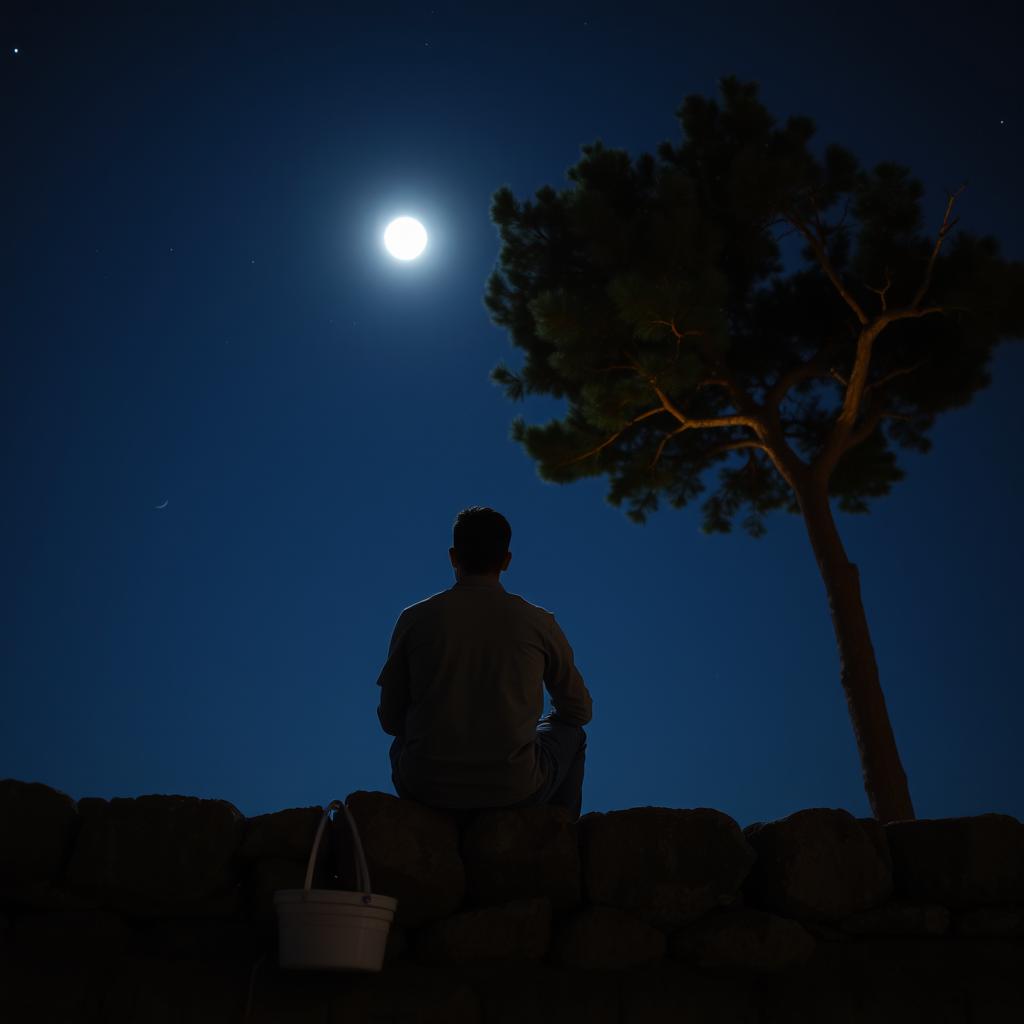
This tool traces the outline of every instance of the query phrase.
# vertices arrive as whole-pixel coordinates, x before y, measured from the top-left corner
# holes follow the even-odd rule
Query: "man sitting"
[[[574,662],[572,649],[551,613],[505,591],[499,575],[509,567],[511,528],[506,518],[491,508],[471,507],[457,514],[449,556],[457,580],[453,587],[405,609],[394,627],[388,657],[377,681],[382,693],[377,713],[383,730],[395,738],[390,749],[393,785],[398,796],[443,809],[482,809],[551,803],[570,807],[574,822],[581,812],[586,736],[582,727],[592,719],[592,698]],[[551,697],[552,710],[542,718],[545,685]]]

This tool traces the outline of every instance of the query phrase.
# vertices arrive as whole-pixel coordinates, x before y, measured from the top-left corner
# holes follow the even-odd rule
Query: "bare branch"
[[[632,426],[643,420],[666,411],[663,407],[656,407],[639,415],[599,445],[581,455],[560,463],[559,466],[569,465],[586,459],[598,453],[613,443]]]
[[[912,417],[899,413],[878,408],[867,415],[859,427],[850,433],[845,444],[843,451],[847,451],[866,440],[875,430],[883,419],[892,419],[910,421]]]
[[[801,218],[794,213],[789,212],[787,218],[809,243],[819,263],[841,296],[857,317],[861,325],[868,325],[869,319],[857,301],[844,285],[833,265],[828,255],[822,238],[814,235]]]
[[[765,395],[764,404],[770,411],[777,412],[782,401],[791,389],[804,381],[817,377],[827,376],[829,371],[825,367],[825,352],[819,351],[810,359],[792,368],[780,376],[776,382]]]
[[[877,289],[865,283],[865,287],[869,290],[879,295],[881,303],[881,308],[884,313],[887,309],[887,293],[891,286],[892,282],[889,269],[887,267],[885,273],[886,279],[886,283],[881,289]]]
[[[841,375],[835,367],[831,367],[829,370],[829,375],[845,388],[848,388],[849,384],[848,380]]]
[[[705,456],[709,460],[719,455],[732,451],[744,449],[759,449],[770,455],[770,449],[764,444],[755,440],[741,440],[739,441],[727,442],[714,447],[707,452]]]
[[[671,330],[678,342],[688,337],[697,337],[701,336],[705,333],[700,330],[679,331],[676,327],[674,321],[657,320],[653,320],[649,322],[654,325],[660,325],[668,327]]]
[[[945,314],[954,311],[969,312],[969,307],[949,306],[935,306],[921,309],[911,307],[902,309],[888,311],[883,318],[883,324],[909,318],[917,318],[937,313]]]
[[[928,360],[927,358],[919,361],[912,366],[899,368],[889,373],[878,380],[868,385],[865,389],[865,397],[874,390],[882,387],[894,379],[911,373],[922,367]]]
[[[930,286],[932,273],[944,240],[958,222],[959,217],[950,221],[950,217],[955,201],[966,187],[966,183],[952,193],[948,193],[948,201],[943,221],[938,233],[935,244],[931,253],[923,281],[910,305],[911,310],[917,308],[923,300]]]
[[[678,408],[652,378],[650,383],[657,396],[661,400],[663,409],[673,415],[682,426],[687,429],[699,429],[738,426],[746,426],[759,434],[764,427],[759,420],[752,416],[740,414],[740,415],[716,417],[704,419],[690,419]]]
[[[669,440],[687,429],[685,426],[680,426],[675,430],[670,432],[664,436],[659,444],[654,457],[649,468],[653,470],[660,459],[666,445]]]

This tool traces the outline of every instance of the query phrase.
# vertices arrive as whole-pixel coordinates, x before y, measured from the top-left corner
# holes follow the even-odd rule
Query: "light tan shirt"
[[[543,766],[535,754],[536,726],[544,707],[543,687],[547,687],[554,709],[567,724],[586,725],[592,718],[592,698],[574,662],[573,651],[551,613],[507,592],[496,578],[466,575],[451,588],[405,609],[395,625],[387,661],[378,679],[381,693],[378,715],[383,731],[405,739],[398,774],[409,794],[431,806],[450,808],[497,807],[517,803],[534,792],[545,782]]]

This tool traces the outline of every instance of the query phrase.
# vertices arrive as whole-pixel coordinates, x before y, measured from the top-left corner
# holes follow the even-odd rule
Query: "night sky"
[[[701,534],[699,504],[636,524],[605,502],[606,479],[548,485],[508,432],[516,413],[538,423],[563,411],[554,400],[512,405],[487,376],[501,359],[518,368],[522,357],[484,309],[483,292],[500,250],[489,199],[505,183],[522,199],[546,183],[560,188],[582,145],[598,139],[637,155],[681,134],[674,112],[689,93],[714,96],[723,75],[756,81],[773,116],[809,115],[819,127],[814,145],[845,144],[867,165],[895,159],[925,183],[928,233],[940,226],[947,192],[968,181],[957,207],[964,229],[996,235],[1007,258],[1023,259],[1020,37],[982,5],[848,7],[729,3],[713,14],[675,3],[676,15],[632,14],[632,6],[550,5],[503,16],[462,13],[470,7],[380,5],[380,16],[348,16],[339,5],[153,5],[145,17],[85,4],[34,4],[0,22],[3,231],[2,258],[0,776],[47,783],[77,798],[169,793],[229,799],[246,815],[328,802],[358,789],[393,791],[375,684],[399,612],[454,583],[447,556],[454,514],[468,504],[493,505],[511,520],[513,561],[504,587],[556,613],[594,700],[582,810],[716,807],[745,825],[818,805],[869,815],[823,586],[800,518],[776,513],[764,539]],[[998,349],[988,390],[938,422],[930,455],[900,454],[907,478],[865,516],[836,515],[849,556],[858,566],[886,698],[918,818],[1002,812],[1024,817],[1021,669],[1022,346]],[[421,259],[399,264],[382,247],[383,226],[400,213],[420,217],[431,238]]]

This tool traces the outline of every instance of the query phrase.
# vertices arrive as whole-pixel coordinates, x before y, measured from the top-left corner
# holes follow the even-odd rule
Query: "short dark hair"
[[[509,549],[512,528],[503,515],[488,507],[472,506],[459,512],[453,524],[453,544],[461,570],[469,574],[482,574],[500,570]]]

